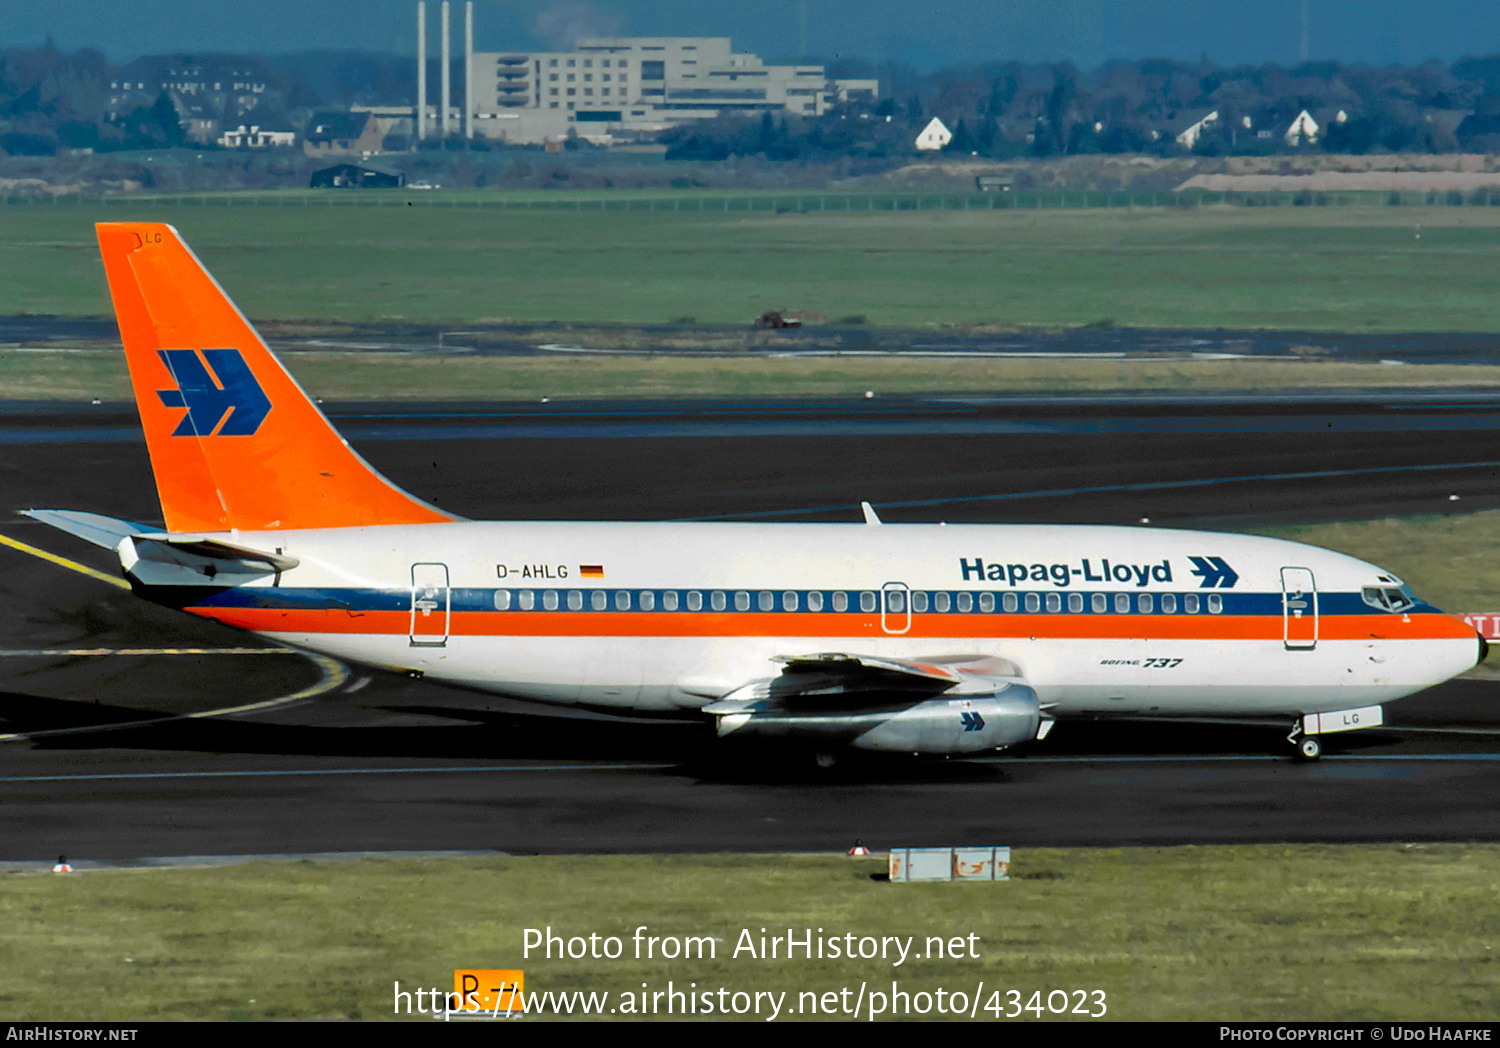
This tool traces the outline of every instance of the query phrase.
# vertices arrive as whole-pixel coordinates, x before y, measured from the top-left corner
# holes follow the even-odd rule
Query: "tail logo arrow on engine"
[[[965,732],[982,730],[985,723],[979,712],[962,712],[961,720]]]
[[[1190,573],[1201,578],[1200,588],[1232,588],[1240,577],[1221,557],[1208,557],[1190,556],[1189,559],[1194,566]]]

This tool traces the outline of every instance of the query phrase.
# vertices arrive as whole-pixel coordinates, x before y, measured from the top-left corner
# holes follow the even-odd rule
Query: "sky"
[[[1308,54],[1311,58],[1380,64],[1448,60],[1472,53],[1500,52],[1500,4],[1490,0],[931,0],[475,0],[476,51],[555,49],[579,35],[666,36],[730,36],[736,49],[771,58],[849,56],[901,60],[924,71],[991,60],[1072,61],[1086,69],[1112,58],[1168,57],[1193,61],[1204,54],[1220,65],[1297,62],[1302,48],[1303,4],[1307,5]],[[0,46],[40,44],[49,34],[64,51],[92,45],[121,63],[142,54],[201,50],[272,54],[314,49],[353,49],[416,54],[416,0],[0,0]],[[436,54],[439,0],[428,0],[429,44]],[[454,51],[462,47],[462,2],[453,3]]]

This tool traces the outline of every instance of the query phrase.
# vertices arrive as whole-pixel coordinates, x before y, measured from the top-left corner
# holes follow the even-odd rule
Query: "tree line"
[[[662,133],[671,158],[710,161],[741,155],[783,160],[910,157],[916,133],[935,116],[953,133],[947,152],[1000,159],[1063,156],[1083,153],[1248,154],[1314,150],[1340,153],[1500,151],[1500,55],[1480,55],[1453,61],[1379,67],[1330,61],[1221,67],[1209,60],[1114,60],[1087,72],[1069,63],[991,62],[923,74],[901,63],[841,58],[825,63],[830,77],[878,79],[879,102],[844,104],[817,118],[770,112],[694,122]],[[44,156],[68,151],[172,148],[186,143],[182,105],[165,91],[111,113],[112,82],[122,71],[92,47],[65,54],[49,41],[38,48],[0,48],[0,152]],[[410,105],[415,90],[408,57],[381,54],[307,52],[283,57],[215,56],[255,68],[268,87],[249,111],[220,114],[226,126],[238,119],[282,119],[294,125],[315,106],[345,106],[351,103]],[[1285,131],[1304,110],[1319,124],[1318,136],[1289,142]],[[1178,139],[1183,130],[1211,112],[1218,115],[1186,145]]]

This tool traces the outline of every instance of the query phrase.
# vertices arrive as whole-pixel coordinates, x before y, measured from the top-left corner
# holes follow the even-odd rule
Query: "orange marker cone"
[[[867,848],[864,847],[861,839],[856,839],[854,846],[846,853],[850,856],[867,856],[870,854]]]

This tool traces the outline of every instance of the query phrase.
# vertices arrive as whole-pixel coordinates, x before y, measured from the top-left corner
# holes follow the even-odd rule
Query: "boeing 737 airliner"
[[[724,736],[791,739],[830,757],[842,748],[924,754],[991,752],[1044,736],[1055,720],[1076,717],[1240,718],[1285,723],[1301,756],[1318,757],[1322,733],[1381,724],[1381,706],[1467,671],[1483,654],[1483,642],[1469,626],[1422,602],[1392,573],[1341,554],[1263,537],[1126,527],[883,525],[867,506],[865,524],[485,523],[460,520],[397,489],[349,448],[171,227],[153,223],[99,224],[98,236],[166,524],[163,531],[80,511],[32,510],[29,515],[117,552],[125,575],[140,596],[296,646],[460,685],[553,703],[639,711],[702,711]]]

